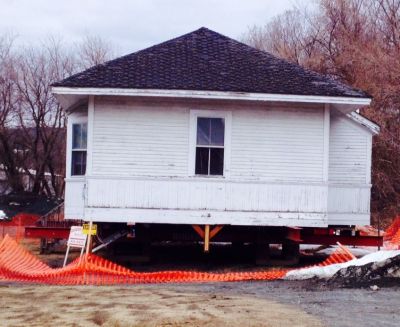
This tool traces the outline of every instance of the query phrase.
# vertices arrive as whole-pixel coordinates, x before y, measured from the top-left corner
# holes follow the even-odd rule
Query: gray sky
[[[60,37],[67,42],[77,42],[85,35],[98,35],[111,42],[115,46],[119,54],[129,53],[186,33],[204,26],[226,35],[237,39],[246,31],[248,26],[264,24],[268,19],[292,7],[294,0],[129,0],[0,0],[0,32],[11,32],[17,35],[20,42],[38,42],[50,34]]]

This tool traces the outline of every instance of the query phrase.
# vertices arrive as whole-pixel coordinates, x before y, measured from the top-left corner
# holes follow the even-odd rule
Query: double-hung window
[[[85,175],[86,171],[87,144],[87,123],[73,123],[72,126],[72,143],[71,166],[71,175],[76,176]]]
[[[195,164],[195,175],[218,176],[224,176],[224,162],[225,128],[225,118],[203,117],[197,117],[197,130],[196,141]]]

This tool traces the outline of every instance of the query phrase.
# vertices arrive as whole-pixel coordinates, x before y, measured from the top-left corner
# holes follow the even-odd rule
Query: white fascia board
[[[186,90],[173,90],[151,89],[131,89],[109,88],[86,88],[64,87],[52,87],[52,93],[60,95],[92,95],[115,96],[131,96],[154,97],[196,98],[230,100],[264,101],[281,102],[293,102],[316,103],[324,103],[348,105],[361,106],[366,106],[370,104],[371,100],[370,98],[337,97],[325,96],[310,96],[298,95],[276,94],[257,93],[235,92],[206,91]]]
[[[355,112],[350,112],[352,113],[347,114],[347,118],[348,117],[355,122],[365,127],[369,130],[374,134],[376,135],[380,133],[380,129],[379,125],[376,124],[369,120],[363,116]]]

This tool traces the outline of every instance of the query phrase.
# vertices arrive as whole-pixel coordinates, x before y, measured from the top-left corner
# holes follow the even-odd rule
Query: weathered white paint
[[[238,212],[226,211],[200,210],[174,210],[146,209],[108,208],[86,208],[85,213],[86,217],[96,217],[96,222],[106,222],[115,221],[115,217],[121,217],[117,221],[132,223],[138,222],[155,223],[190,224],[198,224],[202,225],[207,224],[212,225],[216,224],[231,225],[240,225],[247,226],[251,225],[260,226],[291,226],[314,227],[324,227],[321,222],[326,220],[326,214],[317,213],[267,212],[236,211]]]
[[[233,111],[232,123],[231,174],[231,179],[248,180],[314,182],[323,182],[324,123],[324,108],[310,109],[299,107],[293,108],[281,108],[277,110],[250,110],[242,109]]]
[[[96,99],[94,119],[92,175],[112,176],[187,176],[189,139],[189,112],[187,108],[177,107],[156,107],[147,103],[136,104],[127,104],[107,101],[101,102]]]
[[[224,107],[228,125],[227,132],[231,131],[231,137],[227,137],[226,161],[228,162],[229,178],[242,180],[295,181],[303,181],[318,182],[323,180],[324,123],[324,111],[319,109],[309,109],[298,106],[294,108],[264,109],[260,107],[250,110],[239,107],[218,105],[213,107],[208,105],[201,110],[197,108],[194,112],[198,115],[202,110],[206,116],[214,109],[216,115],[221,115]],[[190,128],[190,108],[184,105],[168,106],[145,103],[96,101],[94,120],[93,151],[93,175],[138,176],[162,176],[183,177],[188,176],[188,167],[193,173],[194,157],[190,135]]]
[[[370,224],[370,185],[364,184],[356,185],[352,184],[348,185],[330,185],[328,192],[328,219],[329,225],[366,225]]]
[[[53,87],[51,92],[59,96],[77,95],[81,95],[85,96],[90,95],[116,96],[143,97],[161,97],[184,98],[210,99],[215,100],[234,100],[255,101],[307,103],[319,103],[323,104],[327,103],[344,105],[349,106],[365,106],[370,104],[371,98],[340,97],[318,96],[291,95],[287,94],[272,94],[260,93],[238,92],[207,91],[191,90],[176,90],[154,89],[129,89],[107,88],[89,88],[67,87]]]
[[[285,184],[279,183],[271,184],[263,183],[230,181],[218,179],[190,178],[177,179],[165,178],[113,178],[87,177],[88,197],[88,207],[99,208],[159,209],[164,210],[206,210],[231,212],[231,223],[247,224],[238,220],[235,216],[237,212],[261,212],[314,213],[322,214],[327,211],[327,186],[318,184],[314,185],[306,184]],[[279,218],[261,222],[266,225],[279,224]],[[253,225],[252,221],[247,221],[248,225]],[[129,217],[120,217],[120,219],[129,219]],[[320,223],[326,224],[323,218]]]
[[[74,177],[66,179],[65,195],[65,199],[64,214],[66,219],[81,219],[84,217],[85,199],[86,198],[85,191],[85,179],[83,178]]]
[[[330,108],[329,104],[325,104],[324,109],[324,133],[323,154],[323,178],[324,182],[328,182],[329,178],[329,155],[330,133]]]
[[[336,112],[332,114],[331,119],[330,145],[329,166],[329,180],[330,184],[328,194],[328,221],[330,225],[368,225],[370,222],[370,197],[372,137],[373,131],[362,126],[351,118]]]
[[[370,164],[371,142],[372,137],[371,133],[346,117],[342,115],[333,115],[331,118],[330,149],[329,168],[329,181],[334,183],[359,184],[364,183],[369,185],[370,175]]]
[[[375,135],[379,134],[380,130],[380,126],[375,123],[362,116],[356,112],[352,112],[346,115],[348,117],[359,124],[367,129]]]
[[[84,179],[75,177],[67,179],[66,194],[66,218],[76,218],[77,214],[94,221],[257,225],[319,227],[335,224],[352,225],[358,223],[369,224],[370,170],[371,133],[344,115],[332,115],[329,106],[289,104],[279,106],[240,102],[201,102],[132,100],[128,98],[89,98],[88,138],[88,173]],[[194,163],[191,157],[191,114],[203,111],[229,117],[230,133],[229,142],[228,173],[223,177],[192,177],[190,165]],[[82,114],[72,113],[72,119],[86,119]],[[70,152],[67,156],[67,172],[70,173]],[[68,141],[72,134],[69,127]]]

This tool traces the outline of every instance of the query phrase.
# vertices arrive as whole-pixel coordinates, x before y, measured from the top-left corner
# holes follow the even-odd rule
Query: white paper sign
[[[83,234],[83,230],[82,226],[71,226],[69,237],[67,245],[71,247],[73,247],[84,248],[85,246],[87,235]]]

